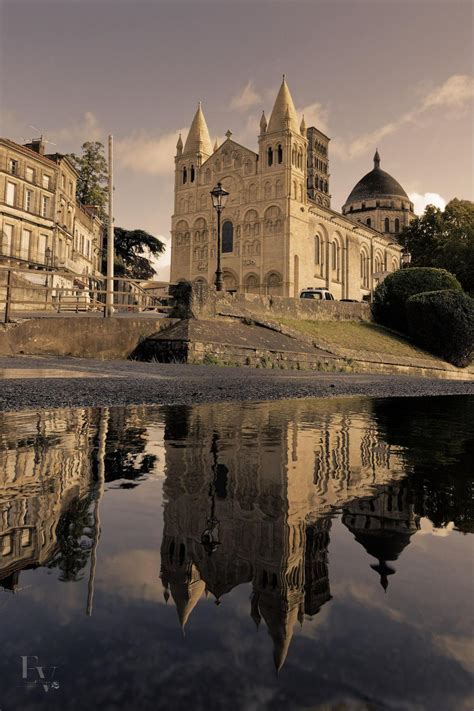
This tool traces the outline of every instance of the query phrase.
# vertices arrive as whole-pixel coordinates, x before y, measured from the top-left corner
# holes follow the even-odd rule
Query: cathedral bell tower
[[[213,153],[211,141],[206,121],[199,101],[197,110],[192,121],[186,141],[184,145],[180,134],[176,145],[175,168],[175,215],[180,212],[180,201],[183,195],[187,198],[187,203],[189,207],[189,197],[194,196],[198,183],[198,179],[201,166]]]
[[[259,163],[263,181],[264,198],[275,198],[288,197],[302,204],[306,204],[306,160],[307,148],[306,127],[304,119],[299,123],[294,103],[284,76],[268,123],[263,113],[260,123],[259,150]],[[264,181],[268,178],[270,185]]]

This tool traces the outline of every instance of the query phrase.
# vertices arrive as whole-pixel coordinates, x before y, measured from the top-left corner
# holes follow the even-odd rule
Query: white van
[[[335,300],[333,295],[327,289],[321,288],[315,288],[309,287],[309,288],[302,290],[300,294],[301,299],[326,300]]]

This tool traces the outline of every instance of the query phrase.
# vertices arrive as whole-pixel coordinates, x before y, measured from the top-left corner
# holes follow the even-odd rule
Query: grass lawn
[[[420,349],[404,338],[396,335],[378,325],[368,322],[324,321],[317,322],[294,319],[278,318],[279,322],[304,333],[339,347],[359,351],[382,353],[398,356],[422,358],[436,360],[434,356]]]

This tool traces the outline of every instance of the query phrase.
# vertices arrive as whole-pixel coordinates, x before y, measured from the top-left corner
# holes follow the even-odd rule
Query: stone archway
[[[257,274],[252,273],[245,276],[244,289],[246,293],[255,294],[259,294],[260,290],[259,278]]]
[[[231,292],[237,291],[238,287],[238,281],[236,275],[232,271],[228,270],[224,270],[222,275],[224,287],[224,291],[233,291]]]
[[[266,275],[265,280],[265,292],[270,295],[282,295],[283,282],[282,277],[280,273],[275,271],[271,271]]]

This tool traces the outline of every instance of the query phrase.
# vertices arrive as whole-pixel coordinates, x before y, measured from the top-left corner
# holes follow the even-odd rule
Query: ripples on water
[[[472,708],[472,481],[474,401],[466,396],[399,400],[340,399],[168,407],[94,408],[0,414],[0,613],[2,636],[0,709],[12,709],[316,709],[424,709],[446,711]]]

